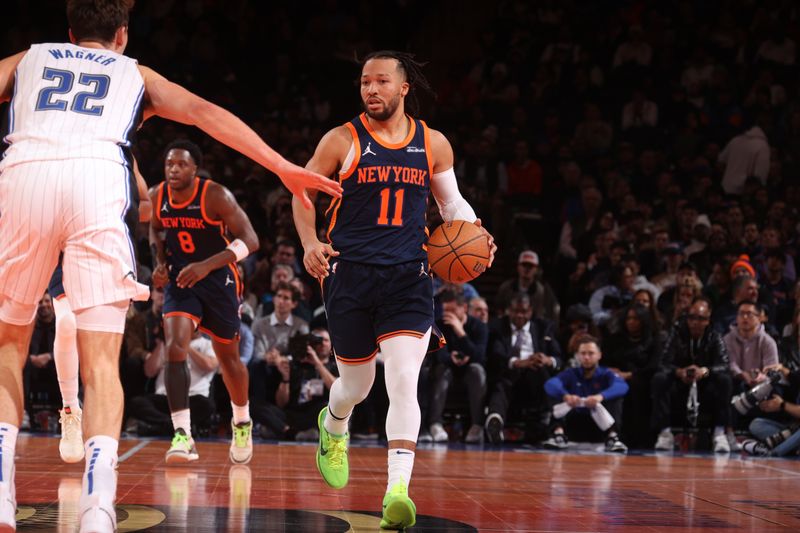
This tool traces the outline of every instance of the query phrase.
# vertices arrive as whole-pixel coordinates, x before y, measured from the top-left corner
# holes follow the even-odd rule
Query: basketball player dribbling
[[[0,531],[15,529],[14,455],[23,406],[22,372],[37,305],[63,250],[64,283],[76,321],[80,370],[85,392],[83,425],[86,461],[80,505],[80,531],[104,532],[115,530],[116,460],[123,407],[118,362],[126,314],[131,299],[147,299],[149,288],[137,282],[132,243],[122,218],[131,205],[130,148],[137,124],[155,115],[195,126],[275,172],[304,205],[312,207],[304,188],[318,189],[337,196],[341,187],[331,181],[289,163],[265,144],[258,135],[236,117],[123,55],[128,39],[128,17],[134,0],[70,0],[66,1],[71,43],[39,44],[0,61],[0,103],[10,100],[8,146],[0,165],[0,391]]]
[[[193,333],[198,328],[209,335],[231,400],[232,417],[232,440],[229,455],[233,463],[248,464],[253,454],[252,429],[248,398],[248,372],[239,355],[241,285],[236,264],[258,248],[259,241],[250,221],[229,190],[216,182],[196,176],[198,168],[202,163],[202,152],[198,146],[188,141],[178,139],[167,146],[165,154],[165,181],[150,190],[150,199],[156,210],[150,226],[150,241],[155,250],[154,287],[165,287],[164,326],[167,355],[164,372],[165,387],[175,433],[165,458],[167,463],[185,463],[199,458],[191,432],[189,397],[191,381],[188,352]]]
[[[429,276],[425,246],[427,236],[425,216],[429,191],[433,192],[444,221],[460,219],[481,224],[470,205],[460,196],[453,168],[453,150],[444,135],[405,113],[407,99],[416,113],[415,88],[429,88],[420,66],[410,54],[388,51],[371,53],[363,63],[360,85],[365,112],[346,124],[326,133],[306,168],[330,176],[337,174],[344,191],[341,199],[334,200],[326,215],[328,244],[317,240],[314,211],[302,209],[297,198],[293,202],[295,221],[304,249],[304,264],[309,273],[321,280],[330,333],[340,375],[330,390],[329,405],[318,415],[320,438],[316,456],[318,469],[328,485],[340,489],[348,483],[348,423],[353,407],[367,396],[375,376],[376,353],[380,350],[385,357],[385,378],[390,403],[386,423],[388,446],[388,479],[383,504],[382,529],[401,529],[414,525],[417,511],[408,493],[420,423],[420,411],[417,399],[417,381],[434,327],[432,282]],[[496,247],[487,232],[491,245],[490,266]]]

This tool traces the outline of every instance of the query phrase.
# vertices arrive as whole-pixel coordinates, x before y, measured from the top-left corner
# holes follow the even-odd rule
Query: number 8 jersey
[[[398,144],[390,144],[380,139],[371,128],[364,113],[345,125],[353,136],[353,144],[340,172],[339,179],[343,189],[342,198],[334,200],[327,212],[327,236],[334,249],[340,252],[340,258],[349,261],[377,265],[390,265],[427,259],[425,244],[427,240],[426,215],[432,169],[428,126],[422,121],[408,117],[410,125],[407,137]]]
[[[129,165],[129,151],[136,126],[141,122],[142,102],[144,83],[135,60],[106,49],[87,48],[65,43],[32,45],[17,66],[14,91],[9,108],[8,131],[3,140],[9,145],[0,164],[0,170],[22,162],[86,158],[110,160],[125,165]]]
[[[206,192],[211,180],[197,177],[194,182],[191,198],[180,205],[172,200],[168,186],[163,181],[159,186],[157,196],[158,208],[155,212],[164,229],[165,235],[165,251],[171,279],[174,280],[183,268],[190,263],[202,261],[224,250],[229,242],[226,237],[227,229],[222,221],[214,221],[209,218],[206,211]]]

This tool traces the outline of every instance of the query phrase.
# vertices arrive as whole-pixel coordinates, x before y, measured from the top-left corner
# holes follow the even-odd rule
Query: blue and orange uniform
[[[179,288],[176,279],[181,270],[189,264],[202,261],[224,250],[228,246],[227,229],[221,220],[213,220],[208,216],[206,206],[206,194],[211,181],[197,177],[195,181],[190,199],[180,204],[173,201],[166,183],[159,184],[156,204],[154,211],[165,231],[165,251],[170,280],[165,289],[164,317],[183,316],[191,319],[217,342],[230,343],[238,339],[240,320],[241,285],[234,262],[211,272],[191,288]]]
[[[364,113],[345,125],[353,137],[354,156],[348,167],[340,171],[339,179],[343,189],[342,197],[334,200],[326,214],[328,240],[339,255],[330,261],[330,275],[323,281],[323,295],[334,352],[339,362],[356,364],[366,362],[376,356],[379,342],[398,335],[423,337],[429,328],[434,328],[432,280],[429,275],[426,246],[428,236],[426,218],[432,168],[428,126],[422,121],[409,117],[409,132],[404,140],[396,144],[387,144],[372,131]],[[442,340],[438,332],[433,336],[438,344]]]

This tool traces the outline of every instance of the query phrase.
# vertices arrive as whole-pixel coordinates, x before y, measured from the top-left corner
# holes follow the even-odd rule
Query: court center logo
[[[156,505],[152,506],[123,504],[116,506],[118,532],[123,533],[133,532],[166,533],[180,530],[211,531],[264,531],[264,524],[282,527],[287,531],[313,531],[319,533],[355,531],[380,531],[380,512],[287,509],[263,509],[234,506],[226,507],[184,507],[177,509],[170,506]],[[18,531],[77,531],[79,519],[77,506],[67,509],[51,503],[38,503],[29,505],[19,504],[16,518]],[[477,531],[474,527],[460,522],[426,515],[418,515],[414,531],[431,533],[445,531],[456,533]]]

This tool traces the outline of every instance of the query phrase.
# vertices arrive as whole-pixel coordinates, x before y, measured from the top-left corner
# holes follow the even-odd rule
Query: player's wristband
[[[250,252],[246,245],[241,239],[236,239],[227,245],[227,249],[231,250],[235,254],[236,262],[238,262],[244,259],[248,256]]]

